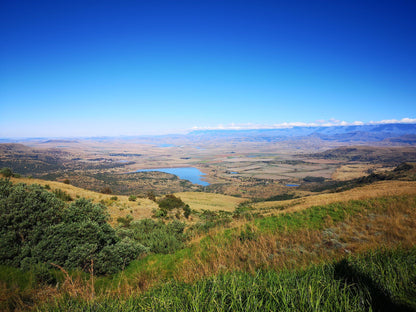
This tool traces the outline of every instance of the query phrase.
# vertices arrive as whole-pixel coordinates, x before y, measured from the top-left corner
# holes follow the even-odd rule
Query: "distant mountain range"
[[[193,137],[217,139],[240,139],[244,138],[250,141],[282,141],[294,139],[318,138],[325,141],[333,141],[349,143],[357,142],[374,142],[387,141],[404,144],[416,145],[416,124],[401,124],[398,123],[394,124],[361,125],[347,126],[313,127],[297,127],[277,129],[230,130],[200,130],[189,133],[189,136]]]
[[[37,138],[15,139],[0,138],[0,143],[60,143],[71,144],[78,143],[85,140],[99,142],[124,141],[128,141],[159,145],[168,142],[174,145],[180,145],[184,142],[222,141],[247,142],[269,142],[311,140],[319,141],[323,143],[343,143],[346,145],[363,144],[367,143],[371,144],[394,145],[416,145],[416,124],[393,123],[389,124],[360,125],[338,126],[309,126],[273,129],[218,130],[199,130],[184,134],[133,136],[121,136],[113,137],[109,136],[101,137],[75,138]]]

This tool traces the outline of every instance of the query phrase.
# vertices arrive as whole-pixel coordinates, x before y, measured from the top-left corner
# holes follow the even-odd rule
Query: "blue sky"
[[[129,135],[185,132],[191,129],[270,127],[294,124],[332,124],[394,120],[412,121],[416,116],[416,6],[415,0],[375,1],[312,1],[130,1],[126,0],[110,1],[53,1],[3,0],[0,5],[0,137]]]

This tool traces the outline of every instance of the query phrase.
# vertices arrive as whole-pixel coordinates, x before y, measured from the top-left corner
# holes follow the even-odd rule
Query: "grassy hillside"
[[[47,272],[27,271],[0,265],[0,310],[81,311],[191,311],[370,311],[416,311],[416,181],[381,181],[343,192],[313,195],[284,201],[271,201],[240,205],[241,199],[222,195],[199,193],[176,193],[182,200],[200,213],[189,223],[187,232],[191,239],[189,243],[168,253],[150,252],[134,261],[121,272],[105,276],[98,276],[93,272],[68,271],[63,268]],[[60,189],[74,198],[80,195],[107,204],[113,218],[133,210],[132,215],[137,219],[146,217],[146,212],[157,206],[152,200],[140,198],[130,202],[127,196],[118,196],[117,200],[111,199],[112,195],[90,192],[62,183],[29,179],[13,179],[14,182],[49,184],[51,190]],[[121,230],[134,232],[137,224],[126,223]],[[194,230],[200,221],[211,225]]]
[[[113,221],[113,225],[119,217],[125,217],[130,214],[134,220],[138,220],[152,217],[152,211],[158,207],[157,203],[147,198],[136,197],[134,201],[129,200],[129,196],[123,195],[104,194],[76,187],[66,183],[30,178],[13,178],[10,179],[14,183],[38,184],[43,186],[48,185],[52,191],[59,189],[69,194],[72,199],[83,197],[89,199],[97,203],[102,202],[108,207],[108,211]],[[174,194],[179,197],[194,210],[216,210],[233,211],[238,204],[245,200],[243,199],[225,195],[199,192],[183,192]],[[116,196],[116,200],[112,199]]]
[[[387,195],[393,195],[416,194],[416,181],[382,181],[338,193],[330,193],[313,195],[301,198],[302,199],[294,199],[283,201],[268,201],[252,204],[257,209],[275,213],[279,213],[280,210],[289,211],[296,211],[304,209],[313,205],[322,205],[342,201],[365,199],[374,198]]]

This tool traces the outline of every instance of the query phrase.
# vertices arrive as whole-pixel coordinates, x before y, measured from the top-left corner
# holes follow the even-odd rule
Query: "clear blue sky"
[[[318,120],[336,119],[347,122],[410,118],[416,118],[416,1],[412,0],[280,1],[127,1],[84,0],[80,1],[2,0],[0,11],[0,137],[67,136],[86,136],[182,132],[195,127],[210,127],[251,124],[257,126],[296,122],[314,123]]]

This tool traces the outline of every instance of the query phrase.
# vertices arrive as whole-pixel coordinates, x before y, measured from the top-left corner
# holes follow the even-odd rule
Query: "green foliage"
[[[2,179],[0,181],[0,263],[17,267],[21,266],[22,261],[27,257],[31,257],[31,250],[35,246],[42,240],[48,227],[52,226],[60,222],[62,218],[62,214],[65,204],[53,194],[44,190],[41,186],[37,185],[28,186],[24,184],[20,184],[14,185],[9,181]]]
[[[130,195],[128,199],[130,201],[136,201],[137,197],[138,196],[132,195]]]
[[[3,167],[5,168],[0,169],[0,174],[1,174],[6,178],[13,177],[14,175],[13,171],[9,168],[7,167]]]
[[[253,212],[251,212],[255,209],[247,202],[242,202],[244,203],[240,203],[236,208],[233,214],[233,217],[237,219],[242,218],[243,218],[247,220],[252,220],[253,218]]]
[[[183,216],[188,219],[192,211],[189,205],[185,204],[180,198],[175,196],[176,195],[166,195],[166,196],[158,201],[159,209],[155,211],[154,212],[154,217],[159,218],[166,218],[170,215],[174,214],[178,220],[181,216],[181,210],[183,210]],[[168,213],[173,212],[170,214]]]
[[[148,249],[139,243],[134,241],[127,237],[112,245],[108,245],[103,248],[98,255],[97,258],[96,272],[100,274],[112,274],[117,272],[121,269],[123,269],[133,260],[140,254],[146,253]]]
[[[191,226],[189,230],[196,233],[206,233],[210,229],[219,226],[224,226],[228,224],[232,221],[231,217],[232,213],[225,211],[220,210],[220,211],[203,210],[198,212],[193,212],[198,216],[200,221],[195,224]]]
[[[123,227],[118,229],[118,233],[120,237],[128,237],[148,248],[152,252],[165,254],[174,252],[177,250],[184,248],[188,236],[184,233],[185,223],[180,222],[175,220],[166,224],[161,221],[155,221],[151,219],[143,219],[145,220],[135,221],[130,223],[128,228]]]
[[[257,234],[254,230],[250,225],[246,224],[244,230],[241,230],[239,235],[238,237],[240,241],[252,241],[257,239]]]
[[[45,282],[51,281],[47,276],[47,270],[51,268],[43,265],[53,263],[68,268],[81,268],[88,271],[92,261],[96,267],[95,272],[101,274],[114,273],[122,268],[146,249],[137,242],[127,239],[122,240],[116,235],[115,231],[108,223],[108,216],[105,206],[93,203],[85,199],[79,199],[68,206],[54,194],[47,191],[38,185],[13,184],[9,181],[2,179],[0,185],[0,263],[23,268],[29,270],[35,268]]]
[[[170,211],[177,208],[182,208],[185,204],[180,198],[175,196],[176,195],[166,195],[165,197],[158,201],[159,208],[163,210]]]
[[[263,201],[279,201],[288,200],[296,198],[298,198],[299,197],[294,194],[287,193],[276,195],[267,198]]]
[[[64,201],[72,201],[73,199],[68,193],[60,189],[56,189],[52,192],[56,195],[56,197]]]
[[[188,219],[192,211],[191,210],[189,206],[189,205],[186,204],[183,208],[184,212],[184,216],[187,220]]]
[[[133,216],[129,215],[128,214],[125,218],[121,217],[117,218],[117,222],[121,224],[122,227],[126,227],[126,228],[130,226],[130,224],[133,220]]]
[[[112,196],[110,199],[110,200],[117,201],[118,199],[118,197],[116,196]]]

